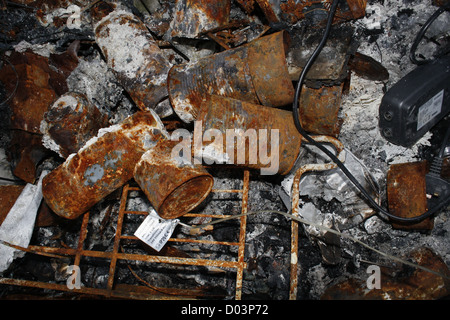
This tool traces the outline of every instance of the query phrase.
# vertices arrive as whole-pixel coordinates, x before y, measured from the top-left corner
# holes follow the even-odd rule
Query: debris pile
[[[377,203],[399,218],[414,218],[429,209],[429,198],[445,195],[450,162],[446,133],[449,122],[448,115],[409,149],[385,141],[378,128],[378,111],[384,92],[415,67],[407,58],[410,39],[440,4],[417,0],[411,5],[395,0],[380,3],[362,0],[340,0],[333,20],[328,20],[333,1],[241,0],[27,1],[15,0],[1,3],[2,42],[0,46],[0,146],[2,153],[0,197],[0,296],[9,297],[17,293],[34,294],[14,281],[21,278],[50,297],[75,293],[140,299],[176,297],[235,299],[438,299],[449,295],[450,253],[447,239],[450,231],[449,210],[444,206],[434,215],[414,224],[385,219],[333,161],[298,130],[293,112],[298,113],[300,124],[316,141],[336,155]],[[438,57],[447,54],[449,44],[448,15],[442,14],[419,54]],[[367,267],[383,267],[381,287],[366,289]],[[325,43],[312,65],[309,59],[320,44],[328,21],[332,26]],[[432,175],[442,182],[432,195],[426,192]],[[81,279],[68,283],[72,270],[81,268]],[[437,154],[444,160],[438,172],[432,162]],[[300,88],[299,105],[292,107]],[[17,224],[24,211],[29,215]]]

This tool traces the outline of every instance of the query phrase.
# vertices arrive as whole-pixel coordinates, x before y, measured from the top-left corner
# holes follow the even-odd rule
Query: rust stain
[[[168,81],[169,98],[176,113],[183,121],[188,123],[195,120],[200,104],[207,95],[218,95],[257,104],[258,103],[270,106],[282,106],[292,102],[294,93],[294,89],[287,70],[285,55],[285,49],[289,42],[289,38],[286,32],[282,31],[269,36],[262,37],[245,45],[203,58],[192,64],[182,64],[174,66],[169,72]]]
[[[299,118],[304,129],[309,132],[314,134],[329,135],[334,137],[338,136],[342,122],[338,116],[341,105],[343,88],[344,84],[333,86],[324,86],[318,89],[311,88],[304,86],[302,90],[302,95],[299,104]]]
[[[67,91],[66,77],[76,67],[77,62],[70,58],[70,62],[68,57],[63,53],[59,59],[53,56],[49,59],[28,51],[23,53],[14,51],[10,56],[6,58],[14,67],[6,63],[0,74],[0,81],[3,83],[8,94],[15,94],[9,103],[12,111],[11,120],[11,128],[24,130],[30,132],[40,134],[40,123],[43,118],[43,115],[57,96]],[[63,71],[56,69],[59,65],[55,60],[67,60],[68,64]]]
[[[0,227],[1,225],[11,209],[20,195],[24,187],[23,185],[3,185],[5,186],[0,186]]]
[[[88,140],[97,135],[98,129],[108,126],[108,120],[107,116],[101,114],[97,107],[91,104],[83,94],[75,93],[72,92],[60,97],[44,115],[48,134],[59,147],[59,152],[62,157],[67,158],[70,154],[78,152],[79,149],[84,146]],[[71,105],[72,99],[66,100],[66,97],[73,98],[77,105]]]
[[[161,139],[166,139],[166,135],[162,133],[163,128],[158,125],[154,116],[149,113],[139,112],[124,120],[121,125],[90,142],[56,169],[49,173],[43,180],[43,193],[45,201],[56,214],[69,219],[74,219],[87,211],[98,202],[124,184],[133,177],[133,171],[136,164],[144,153]]]
[[[302,1],[289,0],[280,4],[280,8],[284,19],[286,19],[289,23],[294,24],[300,20],[304,19],[309,14],[319,10],[326,12],[330,6],[332,1],[329,0],[325,1],[320,0]],[[365,16],[365,10],[367,2],[366,0],[347,0],[348,8],[350,9],[344,10],[338,7],[333,23],[336,23],[361,18]]]
[[[269,0],[256,0],[256,1],[261,9],[264,13],[265,16],[269,23],[269,24],[273,23],[277,23],[280,22],[280,21],[275,12]]]
[[[428,171],[426,161],[420,162],[396,164],[391,165],[387,174],[387,192],[389,211],[393,214],[400,217],[408,218],[417,216],[423,213],[427,210],[426,187],[425,176]],[[434,225],[434,219],[430,217],[418,223],[412,224],[408,224],[395,221],[392,222],[393,227],[401,229],[418,229],[431,230]]]
[[[177,0],[175,15],[171,26],[172,30],[171,35],[173,37],[180,37],[195,38],[203,33],[204,33],[227,24],[230,18],[231,2],[230,0]]]
[[[117,6],[113,3],[103,1],[99,1],[93,5],[90,10],[90,14],[93,20],[94,24],[100,21],[107,16],[116,9]]]
[[[389,73],[386,68],[382,66],[379,62],[370,57],[357,52],[352,56],[350,58],[348,64],[351,70],[355,72],[359,76],[369,80],[376,81],[387,81],[389,78]]]
[[[201,108],[198,118],[203,124],[202,132],[198,133],[203,136],[204,132],[210,129],[217,129],[223,134],[223,141],[205,142],[205,146],[213,147],[218,156],[226,152],[227,143],[225,137],[227,130],[231,128],[236,129],[235,133],[237,137],[234,146],[234,158],[230,160],[233,165],[241,166],[247,168],[258,169],[270,167],[271,163],[265,163],[261,162],[261,153],[270,157],[272,150],[272,130],[278,130],[278,156],[279,164],[277,174],[287,174],[292,168],[296,160],[300,150],[302,138],[296,129],[292,117],[292,112],[275,108],[258,105],[221,96],[212,95],[206,99]],[[250,128],[250,133],[261,134],[261,129],[267,133],[266,142],[261,136],[247,135]],[[256,143],[250,141],[255,138],[260,140]],[[243,150],[245,150],[244,157],[245,158],[241,159]],[[197,149],[202,146],[193,146]],[[258,153],[260,157],[255,157]]]
[[[251,14],[253,12],[255,4],[255,0],[236,0],[237,3],[244,9],[247,14]]]
[[[450,292],[450,284],[449,280],[421,269],[417,269],[410,275],[397,277],[391,274],[384,268],[382,268],[381,277],[381,289],[376,289],[368,290],[365,282],[353,279],[340,283],[327,289],[320,299],[325,300],[354,299],[361,300],[435,300],[446,297]],[[428,248],[422,248],[412,252],[410,255],[416,263],[446,276],[450,276],[450,272],[444,261],[438,255]]]

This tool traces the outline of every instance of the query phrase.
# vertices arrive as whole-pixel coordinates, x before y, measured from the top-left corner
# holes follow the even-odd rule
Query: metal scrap
[[[108,126],[108,117],[100,112],[97,107],[90,103],[84,94],[69,92],[60,97],[55,101],[44,115],[40,130],[43,135],[43,145],[57,153],[63,158],[67,158],[70,155],[77,152],[87,141],[96,136],[99,129]]]
[[[421,162],[395,164],[391,165],[387,174],[387,192],[389,211],[395,215],[404,218],[412,218],[422,214],[427,211],[428,207],[427,202],[425,174],[428,172],[426,160]],[[410,224],[393,221],[392,223],[393,227],[408,230],[431,230],[434,225],[434,221],[433,217],[429,217],[418,223]]]
[[[202,105],[197,120],[203,125],[194,128],[194,134],[203,137],[208,130],[217,130],[224,133],[221,141],[215,138],[213,142],[204,141],[198,146],[194,141],[194,154],[201,154],[208,161],[256,169],[267,169],[273,174],[279,174],[284,175],[290,172],[299,155],[302,139],[293,122],[292,112],[275,108],[268,107],[225,97],[213,95],[206,99]],[[225,135],[230,128],[237,137],[236,144],[230,146]],[[278,161],[277,167],[272,168],[275,163],[262,158],[262,154]],[[273,138],[271,130],[276,130],[277,143],[273,143]],[[264,137],[260,132],[264,132]],[[273,148],[274,144],[277,148]]]
[[[165,219],[172,219],[177,218],[189,212],[199,205],[209,194],[213,186],[214,182],[213,177],[200,165],[196,165],[182,157],[173,154],[176,146],[179,142],[167,140],[161,142],[144,154],[136,165],[134,171],[134,178],[146,195],[155,209],[159,216]]]
[[[126,90],[138,107],[143,111],[154,110],[162,118],[172,115],[172,109],[168,103],[167,81],[167,75],[171,65],[156,43],[146,26],[137,16],[119,6],[101,1],[90,11],[94,22],[95,40],[101,49],[109,67],[113,72],[117,79]]]
[[[174,17],[171,23],[169,31],[171,38],[181,37],[190,38],[195,38],[208,31],[225,25],[229,22],[231,5],[231,0],[177,0],[175,7]]]
[[[46,176],[43,182],[43,192],[45,201],[56,214],[69,219],[74,219],[84,213],[109,194],[126,183],[132,178],[135,166],[145,152],[156,145],[159,140],[168,138],[166,131],[155,113],[147,112],[137,112],[119,124],[100,130],[99,134],[90,140],[75,154],[67,158],[65,162]]]
[[[200,59],[194,63],[185,63],[174,66],[170,71],[168,78],[169,97],[175,112],[183,121],[189,123],[196,119],[202,100],[208,95],[212,94],[224,96],[252,103],[259,103],[274,107],[288,104],[293,101],[294,88],[287,71],[285,52],[289,43],[289,36],[284,30],[251,42],[245,45]]]

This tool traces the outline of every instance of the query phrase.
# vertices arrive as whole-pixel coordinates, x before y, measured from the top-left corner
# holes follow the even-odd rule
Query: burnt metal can
[[[102,114],[97,107],[90,103],[86,97],[82,94],[74,92],[69,92],[59,97],[50,107],[48,111],[44,114],[44,118],[41,124],[41,132],[43,135],[43,143],[45,147],[59,154],[62,158],[67,158],[70,154],[75,153],[89,140],[93,137],[97,135],[98,130],[109,125],[107,116]]]
[[[153,110],[162,118],[172,115],[173,111],[168,102],[167,81],[167,75],[172,65],[157,44],[143,22],[135,15],[118,7],[104,7],[98,5],[90,11],[94,21],[95,39],[105,57],[108,66],[136,104],[143,111]]]
[[[43,192],[44,198],[49,207],[57,214],[68,219],[74,219],[86,212],[101,200],[133,178],[133,173],[135,166],[145,152],[153,147],[160,141],[168,138],[168,134],[155,112],[137,112],[120,123],[100,130],[97,136],[91,139],[76,153],[68,157],[65,162],[48,174],[43,181]]]
[[[425,176],[428,172],[426,161],[392,164],[387,173],[387,188],[388,207],[390,212],[395,215],[404,218],[413,218],[418,216],[427,211],[428,207],[426,191],[426,181]],[[396,221],[392,221],[392,226],[397,229],[414,230],[432,230],[434,226],[434,219],[431,216],[417,223],[404,223]]]
[[[302,141],[302,136],[298,133],[293,120],[292,112],[282,109],[263,106],[221,96],[211,95],[203,101],[198,118],[194,126],[193,153],[195,159],[200,159],[208,164],[214,163],[235,165],[253,169],[261,169],[261,174],[266,175],[280,174],[284,175],[289,173],[293,167],[299,155]]]
[[[202,34],[211,30],[225,25],[229,22],[231,5],[231,0],[177,0],[175,7],[175,14],[170,27],[171,33],[171,37],[195,38]]]
[[[177,141],[165,140],[144,154],[136,166],[134,172],[134,178],[148,198],[159,216],[165,219],[173,219],[181,216],[187,213],[199,205],[209,194],[212,189],[214,182],[212,175],[208,173],[203,166],[194,164],[188,159],[184,157],[180,157],[176,150]]]
[[[192,122],[196,119],[201,103],[206,96],[211,94],[223,96],[256,104],[261,104],[272,107],[283,106],[293,102],[294,88],[288,72],[285,53],[289,43],[289,35],[285,30],[260,38],[242,46],[224,51],[213,55],[202,58],[193,63],[186,63],[174,66],[169,72],[168,81],[169,98],[176,114],[186,123]]]

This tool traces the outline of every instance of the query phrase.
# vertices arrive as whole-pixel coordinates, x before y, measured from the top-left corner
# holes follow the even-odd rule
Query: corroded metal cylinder
[[[194,130],[194,142],[193,149],[194,157],[199,158],[200,154],[203,160],[220,163],[236,165],[254,169],[265,169],[266,174],[279,174],[284,175],[289,173],[293,167],[298,157],[301,148],[302,136],[298,133],[293,120],[292,112],[276,108],[267,107],[216,95],[212,95],[203,101]],[[195,142],[198,138],[202,143]]]
[[[179,142],[167,140],[161,142],[156,146],[144,154],[136,166],[134,173],[134,178],[148,198],[158,214],[165,219],[173,219],[181,216],[187,213],[199,205],[209,194],[212,189],[214,182],[213,178],[206,170],[203,166],[194,164],[190,161],[186,161],[177,154],[173,153],[174,149]]]
[[[289,76],[286,62],[285,53],[289,43],[289,35],[285,30],[266,36],[242,46],[199,59],[194,63],[187,63],[174,66],[169,72],[168,81],[169,98],[176,114],[185,122],[189,123],[196,119],[202,100],[209,94],[219,95],[256,104],[261,104],[272,107],[283,106],[293,102],[294,88]]]
[[[167,77],[171,65],[155,41],[143,22],[136,16],[129,12],[103,2],[101,2],[90,11],[94,21],[95,39],[106,59],[108,66],[139,108],[144,111],[152,109],[162,118],[172,115],[173,111],[168,102]]]
[[[231,0],[177,0],[174,17],[171,23],[171,37],[176,37],[195,38],[204,33],[215,28],[225,25],[229,22],[231,5]]]
[[[155,112],[138,112],[118,124],[100,130],[97,136],[88,141],[85,146],[76,153],[67,158],[65,162],[47,175],[43,181],[43,193],[45,201],[56,214],[66,218],[73,219],[84,213],[97,203],[115,190],[120,187],[133,177],[134,168],[144,153],[153,147],[161,140],[168,139],[168,134]]]
[[[55,101],[44,115],[44,119],[41,123],[41,132],[43,135],[43,144],[49,149],[57,153],[63,158],[67,158],[70,154],[75,153],[84,146],[87,141],[96,136],[99,129],[108,126],[108,120],[107,116],[101,114],[97,107],[90,103],[83,94],[73,92],[69,92],[61,96]]]

